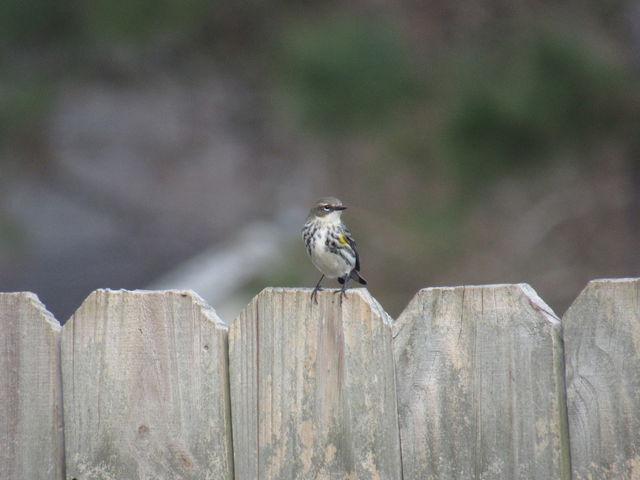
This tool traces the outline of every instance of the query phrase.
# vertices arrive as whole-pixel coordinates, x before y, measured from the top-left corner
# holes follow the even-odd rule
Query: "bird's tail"
[[[352,270],[350,274],[350,278],[358,282],[363,285],[367,285],[367,281],[359,274],[359,272],[354,269],[355,270]]]

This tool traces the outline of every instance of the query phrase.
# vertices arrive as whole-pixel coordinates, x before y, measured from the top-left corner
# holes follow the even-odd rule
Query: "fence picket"
[[[399,439],[397,423],[390,319],[375,300],[363,289],[350,289],[341,306],[339,296],[330,291],[320,292],[317,305],[310,300],[310,289],[284,289],[268,288],[257,296],[231,325],[229,333],[230,375],[236,475],[238,479],[329,480],[335,479],[390,480],[401,478]]]
[[[573,479],[607,479],[640,480],[640,279],[622,279],[617,280],[595,280],[590,282],[568,310],[563,319],[566,357],[568,409],[569,415]]]
[[[398,388],[398,404],[404,479],[444,479],[457,478],[486,479],[569,479],[569,461],[564,392],[563,354],[559,320],[528,285],[495,285],[491,286],[423,289],[417,294],[394,324],[394,348]]]
[[[33,293],[20,292],[16,293],[0,293],[0,479],[5,480],[62,480],[64,464],[63,459],[62,405],[59,354],[60,325]]]
[[[212,309],[192,292],[172,291],[153,292],[97,290],[89,296],[62,329],[62,359],[67,477],[85,480],[120,479],[233,479],[229,396],[228,391],[227,331]]]

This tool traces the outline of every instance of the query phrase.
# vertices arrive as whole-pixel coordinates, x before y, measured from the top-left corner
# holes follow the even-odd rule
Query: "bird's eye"
[[[327,205],[326,205],[322,207],[324,211],[328,211],[327,212],[331,211],[331,207]]]

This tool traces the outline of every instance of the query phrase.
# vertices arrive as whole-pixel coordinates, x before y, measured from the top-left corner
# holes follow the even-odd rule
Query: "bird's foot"
[[[342,305],[343,298],[346,298],[347,294],[345,287],[340,289],[338,289],[333,292],[335,295],[336,293],[340,294],[340,305]]]
[[[318,304],[317,296],[318,292],[324,290],[320,287],[315,287],[317,288],[314,288],[311,294],[311,300],[314,301],[315,304]]]

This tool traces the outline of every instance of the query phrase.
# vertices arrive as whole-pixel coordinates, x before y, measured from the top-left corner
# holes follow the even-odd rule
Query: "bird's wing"
[[[355,255],[355,265],[354,269],[357,271],[360,271],[360,266],[359,257],[356,246],[356,243],[350,231],[345,227],[343,231],[339,236],[340,246],[344,246],[348,245],[353,251]]]

